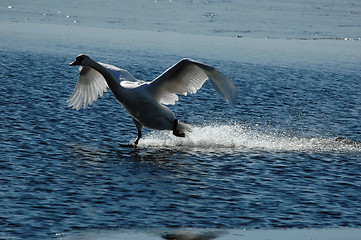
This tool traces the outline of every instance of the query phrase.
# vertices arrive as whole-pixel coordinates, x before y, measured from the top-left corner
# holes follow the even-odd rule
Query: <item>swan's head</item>
[[[69,66],[74,66],[78,65],[85,66],[89,65],[89,64],[92,60],[86,55],[82,54],[78,56],[77,56],[75,61],[69,64]]]

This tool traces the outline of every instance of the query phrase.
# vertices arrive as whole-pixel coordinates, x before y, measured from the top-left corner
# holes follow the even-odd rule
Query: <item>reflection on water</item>
[[[195,229],[191,230],[180,230],[169,232],[161,233],[161,237],[166,240],[208,240],[215,239],[225,234],[225,231],[206,231],[208,230],[201,231],[197,231]]]
[[[170,240],[209,240],[213,239],[222,240],[233,240],[246,239],[259,240],[270,239],[287,240],[291,239],[300,240],[311,239],[326,240],[359,239],[361,232],[360,228],[345,228],[323,229],[314,229],[310,228],[302,229],[283,229],[265,230],[243,229],[232,229],[222,230],[216,229],[172,228],[162,229],[129,230],[121,229],[123,230],[95,231],[82,231],[81,233],[69,235],[65,234],[61,239],[68,240],[93,240],[97,239],[112,240],[118,239],[125,240],[159,240],[163,239]],[[63,235],[59,233],[57,237]]]

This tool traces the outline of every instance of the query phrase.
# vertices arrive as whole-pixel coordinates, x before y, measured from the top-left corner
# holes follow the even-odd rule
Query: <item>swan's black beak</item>
[[[80,62],[77,58],[74,62],[70,63],[69,62],[69,66],[73,66],[80,65]]]

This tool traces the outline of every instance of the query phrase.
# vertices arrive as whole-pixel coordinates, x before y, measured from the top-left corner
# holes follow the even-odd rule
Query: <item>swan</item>
[[[82,54],[76,57],[75,61],[69,64],[69,66],[79,66],[80,71],[77,83],[72,94],[67,100],[69,107],[78,110],[86,107],[94,102],[106,92],[109,87],[117,101],[124,107],[131,116],[138,132],[134,145],[137,146],[142,135],[142,127],[160,130],[171,130],[176,137],[185,137],[186,133],[190,132],[192,128],[188,124],[178,121],[174,114],[166,105],[175,104],[179,99],[177,94],[187,95],[187,93],[196,93],[202,86],[205,81],[209,79],[218,93],[222,98],[233,106],[235,105],[238,92],[237,87],[227,78],[213,67],[187,58],[181,60],[150,82],[146,82],[135,79],[127,70],[121,69],[111,65],[94,61],[87,55]]]

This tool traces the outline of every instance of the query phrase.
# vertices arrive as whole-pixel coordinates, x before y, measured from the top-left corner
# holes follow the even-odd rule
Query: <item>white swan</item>
[[[175,136],[184,137],[186,132],[191,130],[189,125],[178,121],[173,112],[162,104],[174,104],[178,99],[178,94],[196,93],[208,78],[222,98],[234,106],[238,90],[234,84],[222,74],[212,67],[189,59],[183,59],[171,67],[151,82],[145,82],[137,80],[127,71],[111,65],[96,62],[86,55],[79,55],[74,62],[69,64],[69,66],[80,65],[80,72],[77,84],[72,94],[67,101],[72,108],[78,110],[86,107],[98,99],[98,96],[102,96],[104,91],[109,87],[115,97],[119,102],[129,113],[132,117],[138,131],[138,136],[133,144],[137,145],[142,134],[141,131],[143,126],[154,129],[161,130],[171,130]]]

